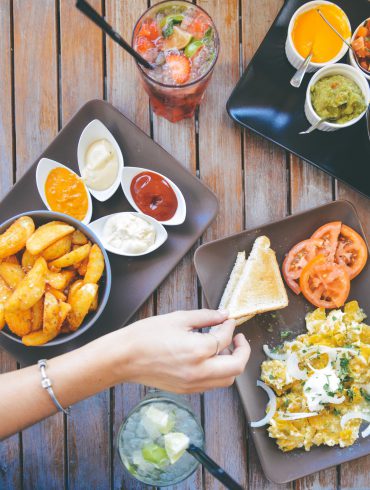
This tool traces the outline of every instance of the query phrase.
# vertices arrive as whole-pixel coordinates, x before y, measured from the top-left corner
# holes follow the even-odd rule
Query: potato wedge
[[[90,307],[90,310],[88,311],[93,311],[93,312],[97,310],[98,306],[98,293],[97,293]]]
[[[46,284],[46,286],[45,291],[49,292],[54,295],[53,296],[60,301],[66,301],[67,298],[65,294],[60,290],[54,288],[48,284]]]
[[[3,262],[15,264],[19,265],[19,261],[16,255],[12,255],[3,259]]]
[[[58,331],[50,333],[45,332],[42,330],[37,330],[39,331],[32,332],[27,335],[22,336],[22,341],[24,345],[29,346],[37,346],[46,344],[48,342],[57,336],[58,332]]]
[[[2,330],[4,328],[5,324],[5,311],[4,304],[2,303],[0,303],[0,330]]]
[[[60,304],[59,321],[59,330],[62,328],[63,324],[66,319],[68,314],[71,310],[71,308],[72,308],[70,304],[65,302],[61,302]]]
[[[35,226],[32,218],[26,216],[17,219],[4,233],[0,235],[0,259],[11,256],[15,254],[25,247],[27,241],[31,236],[35,230]]]
[[[82,261],[88,256],[91,248],[91,246],[89,243],[79,247],[65,255],[49,263],[49,267],[61,268],[65,268]]]
[[[47,274],[46,275],[46,283],[50,285],[51,287],[59,290],[63,290],[66,288],[76,275],[74,271],[66,270],[60,272],[56,272],[48,270]]]
[[[71,299],[75,292],[84,284],[82,279],[80,279],[76,281],[70,286],[68,294],[68,300],[67,298],[68,303],[71,303]]]
[[[23,269],[27,272],[33,267],[36,261],[39,256],[37,255],[35,256],[31,254],[30,253],[26,248],[22,256],[22,265]]]
[[[84,284],[80,287],[72,294],[69,302],[72,308],[68,315],[68,320],[71,331],[75,331],[80,327],[90,308],[97,294],[98,288],[97,284],[87,283],[89,284]]]
[[[84,280],[85,283],[97,283],[100,279],[103,273],[105,264],[103,255],[98,245],[94,244],[91,248],[89,255],[87,268]]]
[[[0,302],[5,304],[5,302],[9,299],[12,294],[12,291],[1,276],[0,277]]]
[[[88,257],[87,256],[82,262],[78,264],[77,270],[80,276],[84,276],[86,274],[88,262]]]
[[[21,337],[31,332],[32,324],[32,314],[31,309],[20,311],[22,310],[8,311],[5,305],[5,321],[11,331],[18,336]]]
[[[57,334],[59,329],[59,323],[60,305],[58,301],[52,293],[46,291],[45,296],[44,302],[43,325],[43,331],[49,334]]]
[[[40,330],[42,328],[43,318],[44,298],[42,297],[33,305],[32,310],[31,330],[32,332]]]
[[[39,227],[27,240],[26,246],[28,251],[33,255],[39,254],[52,244],[63,237],[72,233],[75,229],[74,227],[65,223],[58,221],[52,221]]]
[[[75,230],[72,234],[71,239],[72,237],[72,244],[75,245],[83,245],[87,243],[88,241],[87,237],[79,230]]]
[[[46,261],[51,261],[56,259],[70,252],[71,248],[73,231],[72,234],[64,236],[48,247],[42,252],[42,256],[44,257]]]
[[[25,273],[20,265],[6,262],[2,262],[0,265],[0,275],[4,280],[9,287],[14,290],[18,285],[25,277]]]
[[[33,306],[42,296],[45,290],[45,285],[47,270],[47,264],[43,257],[38,258],[33,267],[29,272],[19,283],[11,296],[6,303],[6,309],[10,311],[19,310],[27,310]]]

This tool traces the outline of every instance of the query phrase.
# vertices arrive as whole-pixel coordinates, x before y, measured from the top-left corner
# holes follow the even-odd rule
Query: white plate
[[[131,212],[122,212],[105,216],[89,224],[89,228],[97,235],[103,244],[104,248],[108,251],[118,255],[126,256],[131,257],[136,257],[146,255],[156,250],[167,240],[168,236],[167,232],[163,226],[158,221],[151,217],[141,213]],[[120,251],[120,250],[115,248],[108,244],[104,237],[104,228],[107,221],[110,217],[118,215],[124,215],[129,214],[136,215],[150,223],[154,226],[156,233],[156,238],[154,244],[150,247],[144,252],[136,254],[132,254]]]
[[[165,176],[159,173],[152,170],[138,167],[124,167],[122,174],[121,185],[124,193],[127,199],[131,205],[138,213],[146,215],[146,214],[142,212],[136,204],[132,196],[130,188],[133,178],[140,173],[147,171],[154,173],[164,178],[171,186],[176,195],[178,203],[177,209],[173,217],[166,221],[162,221],[158,220],[158,222],[166,226],[173,226],[182,224],[185,220],[186,216],[186,203],[184,197],[182,193],[175,183]]]
[[[88,202],[88,209],[85,218],[81,222],[86,225],[90,222],[92,214],[92,202],[91,197],[89,191],[87,187],[82,180],[79,175],[69,168],[62,164],[56,161],[52,160],[48,158],[42,158],[39,162],[37,166],[36,173],[36,182],[38,191],[46,207],[51,211],[53,211],[50,206],[46,198],[45,191],[45,183],[48,176],[51,170],[55,168],[61,167],[66,169],[77,176],[82,182],[85,188],[87,194]]]
[[[114,137],[105,125],[97,119],[95,119],[86,126],[81,134],[78,144],[77,156],[79,169],[81,176],[84,165],[84,161],[86,153],[90,145],[97,140],[104,139],[108,140],[111,144],[116,152],[118,160],[118,170],[116,178],[112,185],[107,190],[100,191],[89,188],[90,193],[98,200],[102,202],[108,200],[116,191],[120,184],[122,171],[124,166],[124,162],[122,152],[117,142]]]

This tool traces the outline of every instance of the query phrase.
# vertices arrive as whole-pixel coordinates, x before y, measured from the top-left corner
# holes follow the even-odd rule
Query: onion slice
[[[361,419],[370,422],[370,413],[360,412],[351,411],[342,416],[341,421],[340,423],[342,428],[344,428],[348,421],[352,420],[353,419]],[[361,436],[364,438],[370,435],[370,424],[366,429],[362,431]]]
[[[268,413],[261,419],[259,421],[251,422],[251,427],[254,428],[261,427],[269,423],[269,422],[275,414],[276,412],[276,396],[274,392],[270,387],[260,380],[257,380],[257,386],[260,387],[265,390],[269,397],[268,407],[269,409]]]
[[[299,380],[303,380],[307,379],[307,373],[305,370],[301,370],[299,366],[299,360],[297,354],[293,352],[288,356],[286,364],[286,381],[289,385],[292,381],[296,379]]]
[[[279,353],[272,352],[269,347],[265,344],[264,346],[263,344],[263,350],[268,357],[274,360],[279,360],[283,361],[287,359],[288,354],[286,353],[279,354]]]
[[[296,420],[311,417],[318,415],[318,412],[295,412],[297,413],[291,412],[288,412],[284,413],[278,413],[280,419],[289,421],[292,420]]]

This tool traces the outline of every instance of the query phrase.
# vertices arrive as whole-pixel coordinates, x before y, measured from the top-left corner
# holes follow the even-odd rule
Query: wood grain
[[[224,236],[242,229],[243,225],[242,163],[241,154],[241,133],[239,128],[231,122],[225,110],[225,106],[228,96],[239,77],[239,52],[235,47],[239,46],[239,1],[215,2],[202,0],[197,3],[211,15],[219,32],[221,49],[218,61],[199,112],[199,169],[202,180],[216,192],[220,202],[220,210],[216,220],[205,234],[205,241]],[[212,391],[204,394],[204,426],[206,434],[206,445],[211,456],[245,488],[247,487],[245,420],[235,388]],[[205,471],[205,484],[207,489],[223,488],[221,484]]]
[[[103,97],[103,39],[102,32],[94,24],[75,8],[74,0],[64,0],[60,5],[60,27],[61,75],[60,99],[61,105],[61,119],[63,127],[75,112],[86,102],[91,99]],[[70,489],[81,488],[81,481],[90,488],[108,488],[110,479],[109,456],[110,445],[109,440],[109,389],[93,397],[76,404],[67,420],[68,447],[66,448],[68,461],[68,480]],[[101,0],[94,0],[91,4],[97,11],[101,12]],[[91,473],[92,463],[95,469]]]
[[[15,0],[13,4],[14,8],[14,73],[16,149],[17,163],[16,175],[18,179],[57,134],[58,130],[57,72],[56,17],[55,2],[51,0]],[[47,488],[57,490],[64,487],[64,451],[63,444],[64,438],[63,417],[60,413],[22,432],[23,434],[23,489]]]
[[[0,78],[0,98],[1,102],[0,119],[0,153],[1,157],[0,172],[0,198],[2,198],[11,187],[13,182],[13,140],[12,127],[13,123],[12,110],[12,77],[11,28],[11,8],[10,1],[0,2],[0,65],[2,68],[2,75]],[[7,490],[12,490],[20,487],[21,481],[20,439],[18,433],[2,442],[0,445],[0,488]],[[0,349],[0,374],[17,369],[17,364],[14,358],[4,350]]]

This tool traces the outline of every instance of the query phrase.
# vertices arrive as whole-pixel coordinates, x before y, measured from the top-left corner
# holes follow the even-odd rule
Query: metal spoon
[[[299,88],[301,84],[309,64],[313,55],[312,50],[312,48],[309,54],[302,63],[299,67],[296,72],[291,79],[290,82],[291,85],[296,88]]]
[[[360,69],[364,72],[370,75],[370,71],[364,68],[359,64],[356,51],[353,48],[351,44],[345,39],[343,37],[336,29],[326,18],[320,10],[321,9],[316,9],[319,14],[321,17],[326,23],[340,38],[349,48],[353,52],[356,63]]]
[[[336,118],[322,118],[317,122],[310,126],[307,130],[299,132],[299,134],[308,134],[319,128],[320,125],[324,122],[334,122],[338,119]]]

